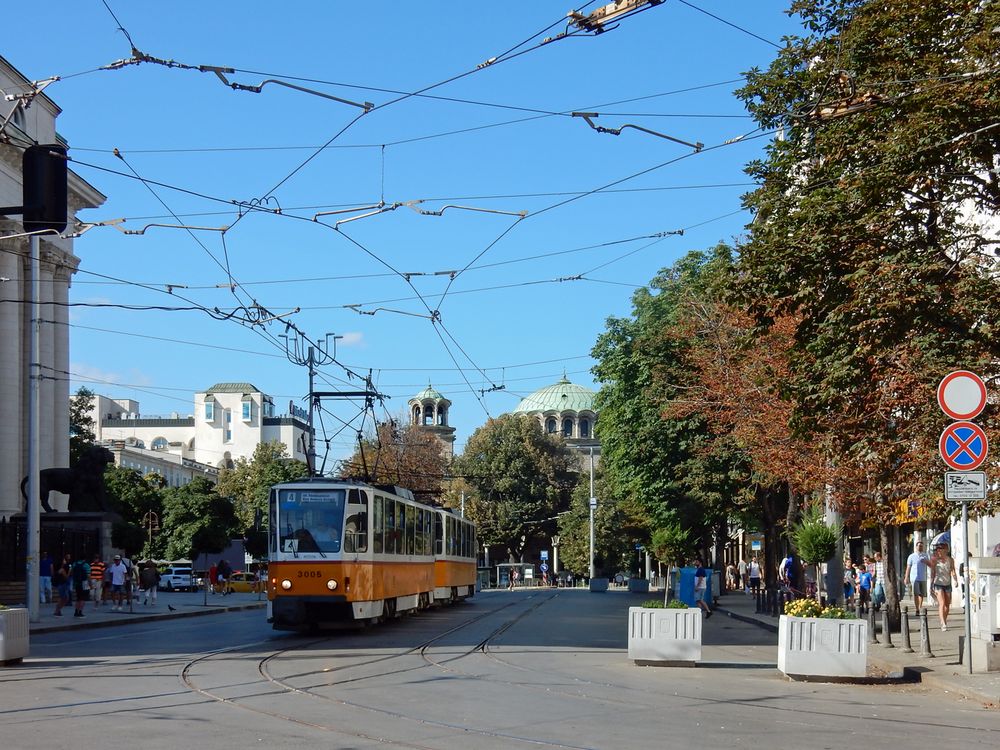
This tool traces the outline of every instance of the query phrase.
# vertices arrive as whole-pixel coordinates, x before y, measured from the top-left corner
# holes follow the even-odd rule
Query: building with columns
[[[452,403],[429,384],[428,387],[409,399],[408,404],[411,424],[432,433],[441,441],[444,453],[449,460],[454,455],[455,428],[449,425],[449,411]]]
[[[22,511],[21,480],[27,475],[28,431],[29,359],[31,332],[31,291],[29,238],[25,237],[3,238],[24,233],[20,214],[0,215],[0,518]],[[40,236],[40,366],[40,468],[67,467],[69,462],[69,345],[68,306],[70,281],[81,261],[74,253],[73,240],[49,234]],[[25,147],[36,143],[67,145],[55,130],[60,108],[44,93],[37,93],[26,108],[23,99],[0,98],[0,124],[6,123],[0,133],[0,206],[22,205],[22,155]],[[101,207],[106,196],[70,170],[68,177],[68,213],[70,226],[79,210]],[[0,89],[11,97],[33,91],[31,82],[0,56]],[[52,495],[53,507],[65,511],[68,497]]]

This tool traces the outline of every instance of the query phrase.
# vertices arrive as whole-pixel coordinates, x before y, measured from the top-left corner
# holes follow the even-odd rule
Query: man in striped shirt
[[[877,612],[886,601],[884,585],[885,577],[885,568],[880,550],[874,553],[874,586],[872,598],[872,604]]]
[[[90,589],[95,609],[102,604],[102,591],[106,566],[98,553],[94,557],[93,561],[90,566]]]

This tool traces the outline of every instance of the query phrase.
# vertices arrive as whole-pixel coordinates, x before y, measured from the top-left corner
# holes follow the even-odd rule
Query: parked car
[[[251,572],[241,572],[234,572],[230,578],[229,589],[230,593],[256,593],[258,589],[257,586],[256,575]]]
[[[161,578],[159,584],[159,588],[166,591],[185,590],[191,590],[193,585],[192,570],[190,567],[186,567],[170,566],[161,573]]]

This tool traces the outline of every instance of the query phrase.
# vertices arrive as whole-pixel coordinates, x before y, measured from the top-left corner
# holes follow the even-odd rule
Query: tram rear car
[[[442,517],[443,510],[417,502],[407,489],[317,478],[274,485],[270,495],[268,619],[275,629],[298,629],[354,621],[375,621],[408,611],[424,609],[440,599],[457,600],[474,592],[475,546],[461,550],[448,543],[446,536],[437,536],[438,527],[446,535],[450,526]],[[472,552],[469,560],[450,552]],[[467,578],[464,568],[471,568],[471,578]],[[445,587],[450,588],[447,598],[442,594]],[[466,528],[466,537],[475,532]]]

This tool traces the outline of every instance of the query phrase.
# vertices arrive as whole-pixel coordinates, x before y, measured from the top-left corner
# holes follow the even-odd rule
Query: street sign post
[[[966,657],[968,672],[972,675],[971,608],[968,598],[971,594],[968,559],[969,553],[968,507],[970,500],[986,499],[986,473],[972,471],[984,463],[988,454],[988,439],[981,427],[969,421],[981,413],[987,402],[986,383],[976,374],[966,370],[958,370],[950,373],[943,378],[937,389],[937,402],[947,416],[957,421],[945,428],[939,439],[939,451],[944,462],[957,472],[945,473],[945,500],[960,502],[962,509],[962,525],[965,544],[965,560],[962,565],[965,595]]]
[[[939,450],[942,458],[949,467],[957,471],[970,471],[976,469],[985,461],[988,454],[988,439],[982,428],[972,422],[960,421],[949,425],[941,434],[939,441]]]
[[[979,376],[969,371],[959,370],[950,373],[942,379],[937,391],[937,397],[938,403],[943,412],[952,419],[961,420],[973,419],[981,413],[986,404],[987,397],[985,384]]]

